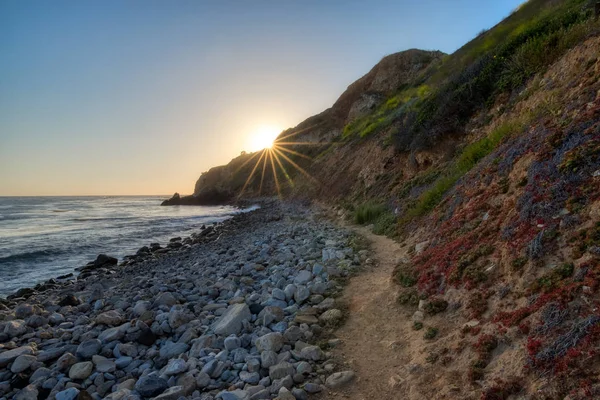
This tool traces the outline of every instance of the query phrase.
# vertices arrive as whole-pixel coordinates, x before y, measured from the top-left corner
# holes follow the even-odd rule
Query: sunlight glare
[[[265,149],[272,147],[273,143],[282,130],[275,126],[263,125],[256,128],[249,138],[249,151],[253,152]]]

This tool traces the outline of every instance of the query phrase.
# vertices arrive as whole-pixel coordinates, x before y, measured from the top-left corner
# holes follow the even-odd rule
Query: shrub
[[[495,336],[488,334],[480,336],[475,346],[476,349],[481,359],[488,359],[491,353],[498,345],[498,341]]]
[[[475,291],[470,295],[467,303],[467,307],[470,312],[470,318],[479,318],[487,311],[488,305],[487,297],[480,291]]]
[[[413,330],[415,330],[417,331],[422,329],[423,327],[423,323],[421,322],[415,321],[413,324]]]
[[[448,302],[442,299],[434,298],[433,298],[426,303],[424,309],[426,313],[430,315],[434,315],[442,312],[446,310],[448,306]]]
[[[380,216],[384,214],[387,210],[385,206],[381,204],[368,202],[358,206],[354,211],[354,219],[355,223],[362,225],[375,222]]]
[[[537,279],[531,286],[531,291],[535,293],[541,290],[541,291],[548,292],[558,287],[561,281],[570,277],[573,275],[574,267],[573,263],[565,263],[561,265],[556,267],[552,270],[543,276]]]
[[[407,264],[402,263],[395,267],[393,274],[394,281],[398,284],[404,287],[408,288],[413,286],[417,283],[418,275],[416,271]]]
[[[437,328],[432,327],[428,327],[425,333],[424,334],[424,339],[429,340],[434,339],[437,335],[439,331]]]
[[[523,386],[521,382],[518,378],[512,378],[507,381],[502,379],[497,379],[492,386],[487,389],[482,393],[481,400],[505,400],[511,397],[511,395],[515,395],[521,392]]]
[[[416,306],[419,304],[420,298],[419,294],[418,293],[415,289],[411,289],[407,290],[404,290],[399,293],[397,300],[398,303],[402,305]]]
[[[511,262],[511,266],[513,270],[518,271],[522,270],[523,267],[527,264],[528,260],[528,258],[526,257],[518,257]]]
[[[390,237],[394,237],[396,234],[396,226],[397,220],[396,216],[392,213],[387,210],[377,218],[374,223],[373,229],[373,233],[380,235],[384,235]]]

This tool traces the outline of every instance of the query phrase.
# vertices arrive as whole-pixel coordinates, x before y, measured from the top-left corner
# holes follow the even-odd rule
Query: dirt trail
[[[350,227],[370,242],[371,258],[375,261],[350,280],[341,299],[349,307],[349,317],[345,324],[336,331],[335,335],[342,340],[342,344],[334,352],[337,358],[346,363],[356,374],[355,382],[343,390],[329,393],[322,398],[340,398],[362,400],[408,398],[407,393],[400,394],[401,375],[405,375],[408,353],[404,347],[410,344],[406,330],[406,323],[400,314],[395,302],[397,290],[391,279],[393,269],[401,258],[406,257],[406,253],[399,244],[384,236],[377,236],[364,227]]]

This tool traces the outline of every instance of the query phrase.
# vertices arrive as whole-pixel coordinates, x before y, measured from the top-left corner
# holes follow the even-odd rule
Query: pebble
[[[32,364],[36,362],[36,357],[31,355],[27,355],[23,354],[23,355],[18,356],[13,363],[11,367],[11,371],[13,374],[17,374],[26,370],[29,369]]]
[[[83,380],[90,376],[92,372],[93,368],[93,363],[88,361],[82,362],[72,365],[69,371],[69,378],[75,380]]]
[[[355,375],[353,371],[347,370],[349,371],[345,371],[337,372],[331,375],[327,378],[325,383],[328,388],[332,389],[338,389],[344,386],[353,380]]]

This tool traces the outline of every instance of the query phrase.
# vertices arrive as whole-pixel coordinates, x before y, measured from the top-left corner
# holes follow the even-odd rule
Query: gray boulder
[[[232,334],[238,334],[242,328],[242,320],[251,320],[251,312],[246,304],[234,304],[227,308],[225,312],[211,327],[216,334],[228,336]]]

